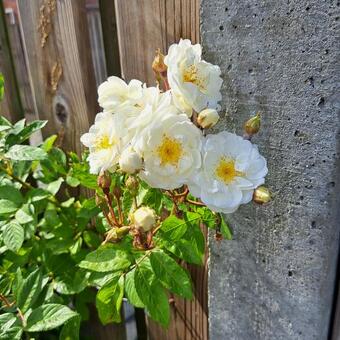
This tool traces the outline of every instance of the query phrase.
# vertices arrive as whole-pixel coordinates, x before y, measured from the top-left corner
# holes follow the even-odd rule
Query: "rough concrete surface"
[[[243,207],[228,217],[234,232],[234,240],[217,243],[210,234],[209,314],[210,340],[285,339],[323,340],[327,338],[333,297],[340,228],[339,209],[340,172],[339,159],[340,140],[339,133],[339,68],[336,61],[339,56],[339,2],[322,0],[201,0],[201,40],[206,60],[220,65],[224,79],[222,108],[227,114],[219,128],[225,128],[242,134],[242,124],[252,112],[259,111],[263,113],[263,127],[259,135],[253,140],[267,158],[270,173],[267,178],[267,184],[275,194],[274,200],[264,208],[251,204]]]

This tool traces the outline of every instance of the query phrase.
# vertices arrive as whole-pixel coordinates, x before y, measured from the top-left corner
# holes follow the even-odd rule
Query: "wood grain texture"
[[[24,114],[19,91],[14,64],[13,56],[10,44],[9,33],[7,27],[6,17],[3,5],[0,1],[0,72],[4,75],[5,81],[5,93],[3,101],[0,104],[0,114],[4,116],[13,122],[23,118]]]
[[[45,137],[57,132],[62,138],[62,147],[67,150],[73,150],[79,153],[82,149],[80,137],[92,123],[97,112],[96,95],[96,87],[90,48],[85,5],[85,1],[57,0],[41,0],[33,1],[17,0],[24,44],[27,56],[31,86],[37,114],[40,119],[47,119],[49,122],[43,132]]]
[[[121,71],[119,54],[119,50],[117,28],[117,24],[115,6],[114,1],[110,0],[99,0],[100,11],[102,28],[103,34],[103,39],[105,50],[105,54],[107,74],[109,76],[115,75],[116,76],[121,76]]]
[[[122,72],[123,77],[127,80],[137,78],[145,82],[149,85],[153,85],[155,82],[151,66],[155,54],[155,50],[159,48],[165,53],[171,43],[178,42],[180,38],[189,38],[194,43],[199,41],[199,0],[115,0],[120,55]]]

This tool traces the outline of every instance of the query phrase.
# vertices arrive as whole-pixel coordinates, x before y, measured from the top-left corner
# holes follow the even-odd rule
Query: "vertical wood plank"
[[[119,48],[122,72],[123,77],[127,80],[137,78],[152,86],[155,82],[154,77],[151,67],[151,64],[155,54],[155,50],[160,47],[164,54],[171,43],[178,42],[180,38],[186,38],[191,39],[194,44],[199,41],[199,0],[115,0],[115,4],[119,44]]]
[[[165,54],[170,45],[182,38],[189,38],[194,43],[199,42],[199,0],[115,0],[115,4],[122,74],[126,81],[136,77],[150,85],[155,84],[154,76],[151,67],[156,48],[160,48]],[[160,339],[167,340],[204,340],[208,339],[207,296],[207,260],[204,267],[188,266],[192,276],[195,289],[195,297],[191,302],[175,297],[171,309],[172,320],[169,329],[165,330],[148,318],[148,331],[150,340],[156,340]]]
[[[118,38],[116,16],[115,5],[113,0],[99,0],[100,11],[102,28],[103,34],[103,38],[105,50],[105,54],[107,73],[108,76],[121,76],[121,68],[120,64],[119,51]]]
[[[20,119],[24,116],[16,75],[10,43],[7,26],[6,20],[6,16],[4,10],[3,4],[4,3],[0,2],[0,72],[3,73],[5,80],[5,93],[3,101],[0,104],[0,114],[4,116],[13,122],[14,122]]]
[[[57,132],[61,137],[63,149],[79,152],[83,149],[79,141],[81,134],[85,132],[93,121],[97,112],[96,95],[96,87],[90,47],[85,5],[85,0],[72,1],[68,0],[39,0],[33,1],[17,0],[24,44],[27,55],[30,81],[37,114],[41,120],[46,118],[49,122],[43,132],[45,137]]]

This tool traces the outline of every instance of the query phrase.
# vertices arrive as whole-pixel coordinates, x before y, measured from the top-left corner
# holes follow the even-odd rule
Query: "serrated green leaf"
[[[16,304],[20,309],[24,313],[33,306],[43,288],[43,277],[41,272],[39,268],[34,271],[30,273],[28,277],[22,280],[20,285],[16,289],[18,290],[15,292],[16,298]]]
[[[178,265],[176,261],[162,251],[152,251],[150,256],[150,260],[153,270],[156,275],[157,279],[161,281],[165,287],[174,293],[179,295],[185,298],[192,299],[192,286],[190,278],[188,274],[182,267]]]
[[[12,186],[8,185],[2,185],[4,186],[0,186],[0,199],[5,199],[13,202],[18,206],[23,203],[24,200],[20,190]]]
[[[66,306],[59,304],[45,304],[33,310],[31,314],[27,317],[27,325],[25,328],[26,331],[33,332],[38,332],[50,330],[58,327],[78,314]]]
[[[56,195],[59,190],[61,185],[64,181],[65,180],[61,177],[57,179],[57,180],[50,183],[48,185],[45,189],[53,195]]]
[[[162,237],[163,237],[169,240],[174,241],[179,240],[185,233],[187,229],[187,225],[186,221],[180,219],[173,215],[171,215],[163,221],[163,222],[160,229]]]
[[[0,215],[3,214],[7,214],[15,212],[18,208],[18,206],[16,202],[13,202],[6,199],[0,199]]]
[[[134,269],[128,272],[125,277],[125,293],[130,303],[131,304],[136,307],[140,308],[144,308],[145,307],[143,303],[139,297],[136,290],[134,281],[135,269],[134,267]]]
[[[42,149],[37,147],[26,145],[13,145],[5,155],[5,157],[14,160],[20,160],[18,161],[27,160],[27,161],[34,160],[42,160],[46,158],[47,157],[47,153]]]
[[[61,294],[70,295],[77,294],[79,293],[86,288],[88,281],[89,273],[82,270],[79,270],[75,272],[74,273],[74,270],[63,273],[57,277],[56,278],[54,283],[55,283],[54,287],[57,292]]]
[[[96,305],[98,312],[99,317],[103,325],[113,322],[121,322],[121,317],[120,313],[124,290],[124,275],[116,276],[116,277],[104,285],[98,292],[96,296]]]
[[[13,133],[8,136],[6,140],[6,144],[9,145],[20,144],[22,143],[30,137],[35,131],[39,130],[44,127],[47,123],[47,121],[33,121],[33,122],[29,124],[21,130],[18,132],[14,134]]]
[[[170,319],[170,309],[167,296],[160,282],[156,279],[154,274],[151,268],[150,262],[146,259],[137,265],[134,277],[135,287],[138,295],[142,301],[146,308],[151,318],[158,322],[162,325],[166,327],[169,325]]]
[[[79,267],[87,269],[94,271],[101,272],[116,271],[126,269],[131,263],[131,262],[125,252],[121,251],[115,249],[109,245],[105,245],[90,253],[86,257],[79,265]]]
[[[15,221],[13,221],[6,225],[6,226],[3,232],[3,241],[7,248],[14,252],[17,252],[21,247],[23,243],[24,239],[24,230],[22,226],[18,223]]]
[[[25,204],[16,212],[15,217],[15,219],[21,224],[25,224],[33,221],[34,219],[34,209],[33,205],[29,204]]]
[[[58,137],[57,135],[52,135],[46,139],[43,143],[42,145],[42,149],[47,152],[51,150],[54,144]]]
[[[81,318],[80,315],[76,315],[67,321],[62,328],[59,336],[59,340],[79,340],[79,335]]]

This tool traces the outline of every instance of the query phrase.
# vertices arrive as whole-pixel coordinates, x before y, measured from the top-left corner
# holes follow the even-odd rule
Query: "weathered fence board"
[[[14,64],[13,56],[11,48],[10,43],[9,35],[6,23],[6,17],[4,9],[2,2],[0,2],[0,72],[3,73],[5,80],[5,95],[3,100],[0,105],[0,114],[5,116],[13,122],[23,118],[24,114],[19,91]]]
[[[134,78],[140,79],[150,85],[155,83],[154,76],[151,68],[151,64],[155,54],[155,50],[159,48],[165,53],[170,44],[176,42],[181,38],[188,38],[197,43],[199,39],[199,0],[115,0],[118,32],[120,56],[123,77],[127,80]]]
[[[30,79],[37,112],[40,119],[46,119],[50,121],[43,132],[46,137],[54,133],[60,133],[63,148],[70,150],[81,151],[80,137],[88,128],[92,122],[97,111],[96,96],[96,86],[91,56],[87,21],[85,9],[85,0],[76,1],[66,0],[62,1],[50,0],[29,1],[17,0],[21,21],[22,31],[28,62]]]

